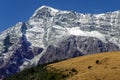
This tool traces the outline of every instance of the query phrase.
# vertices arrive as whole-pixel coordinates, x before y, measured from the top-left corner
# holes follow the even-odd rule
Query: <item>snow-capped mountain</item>
[[[99,14],[86,14],[78,13],[74,11],[65,11],[54,9],[50,7],[46,6],[43,6],[38,9],[35,12],[30,19],[26,22],[20,22],[18,23],[14,26],[4,31],[0,34],[0,77],[1,79],[5,77],[9,76],[26,68],[40,64],[52,62],[66,59],[70,58],[84,55],[88,54],[104,52],[113,51],[118,51],[120,47],[120,11],[111,12]]]

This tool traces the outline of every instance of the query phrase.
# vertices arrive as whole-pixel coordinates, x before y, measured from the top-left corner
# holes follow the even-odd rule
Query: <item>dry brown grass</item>
[[[97,54],[84,56],[80,57],[74,58],[60,62],[48,65],[49,66],[54,68],[60,71],[61,73],[66,75],[67,77],[68,75],[67,80],[120,80],[120,52],[109,52],[107,53]],[[73,72],[72,69],[75,69]]]

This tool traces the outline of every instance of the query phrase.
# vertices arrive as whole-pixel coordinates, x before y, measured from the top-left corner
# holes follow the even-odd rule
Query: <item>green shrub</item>
[[[71,71],[76,73],[78,71],[74,68],[72,68]]]
[[[41,65],[39,65],[39,66],[31,68],[32,69],[25,70],[21,72],[7,78],[4,80],[64,80],[65,76],[63,74],[56,72],[52,71],[48,71],[46,67]]]
[[[100,64],[102,63],[98,60],[96,60],[96,64]]]
[[[92,66],[88,66],[88,69],[91,69]]]

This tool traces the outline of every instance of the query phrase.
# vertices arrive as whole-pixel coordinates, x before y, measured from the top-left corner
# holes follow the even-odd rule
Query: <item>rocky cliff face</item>
[[[4,77],[4,76],[6,77],[16,73],[17,72],[19,72],[20,71],[19,66],[21,66],[25,61],[30,60],[32,59],[43,51],[43,48],[35,47],[31,47],[31,43],[28,41],[27,40],[25,36],[26,35],[22,35],[22,36],[16,44],[16,45],[11,46],[10,50],[9,47],[9,46],[12,44],[8,45],[9,44],[5,45],[4,49],[5,48],[2,54],[4,54],[0,56],[0,65],[1,63],[0,68],[0,77]],[[8,38],[7,40],[9,40]]]
[[[76,36],[72,36],[70,37],[59,44],[58,45],[57,47],[56,47],[52,45],[48,46],[48,47],[46,51],[40,59],[39,64],[40,62],[40,64],[53,62],[62,60],[71,58],[85,55],[90,54],[100,53],[103,52],[108,52],[115,51],[119,50],[119,47],[114,44],[110,42],[105,43],[100,40],[96,38],[90,37]]]
[[[26,22],[20,22],[18,23],[14,26],[4,31],[0,34],[0,78],[3,78],[30,67],[39,64],[47,63],[70,58],[84,55],[103,52],[114,51],[118,51],[120,47],[120,19],[119,21],[120,15],[120,11],[110,12],[102,14],[85,14],[79,13],[72,11],[65,11],[54,9],[50,7],[46,6],[43,6],[38,9],[35,12],[30,19]]]

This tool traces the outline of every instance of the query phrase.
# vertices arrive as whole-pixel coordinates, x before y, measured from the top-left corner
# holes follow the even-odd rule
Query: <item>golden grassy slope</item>
[[[61,73],[66,75],[67,76],[68,76],[67,80],[120,80],[120,52],[109,52],[107,53],[99,54],[89,55],[81,57],[74,58],[60,62],[48,65],[49,66],[54,68],[60,71]]]

